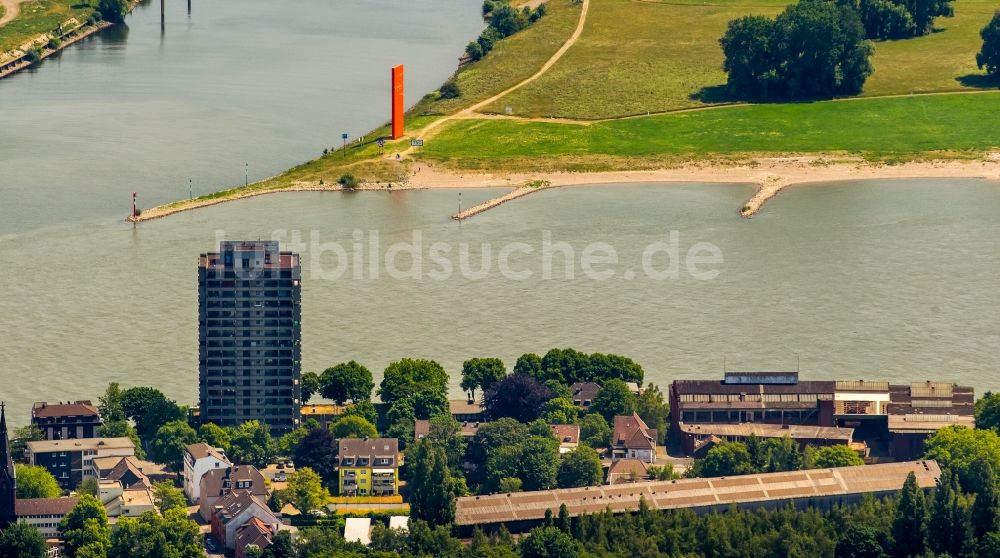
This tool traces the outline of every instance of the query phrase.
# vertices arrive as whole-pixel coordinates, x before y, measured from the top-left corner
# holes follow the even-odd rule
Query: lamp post
[[[245,165],[245,186],[248,186],[248,162],[246,162]]]

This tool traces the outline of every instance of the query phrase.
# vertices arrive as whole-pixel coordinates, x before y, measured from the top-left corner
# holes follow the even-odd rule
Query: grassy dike
[[[688,165],[754,165],[755,158],[796,155],[876,163],[940,160],[991,160],[989,152],[1000,148],[1000,91],[974,73],[974,57],[979,48],[978,31],[994,10],[987,0],[960,0],[955,3],[956,18],[939,18],[936,32],[918,39],[876,43],[875,70],[861,97],[821,102],[727,106],[717,92],[725,79],[718,39],[729,19],[749,13],[774,15],[787,3],[781,0],[717,0],[711,1],[593,0],[580,39],[542,76],[480,110],[498,115],[464,113],[423,135],[421,129],[446,115],[454,115],[516,84],[537,72],[572,34],[580,18],[580,5],[570,0],[548,0],[549,13],[536,24],[501,42],[485,59],[461,68],[454,78],[463,93],[458,99],[440,99],[433,92],[408,111],[407,137],[386,147],[387,156],[379,156],[374,144],[351,146],[257,183],[145,211],[141,220],[243,197],[281,191],[335,189],[338,177],[350,171],[370,188],[400,187],[410,174],[412,161],[453,171],[474,170],[501,176],[521,173],[615,171],[676,168]],[[426,137],[424,149],[409,151],[409,138]],[[406,155],[400,163],[391,156],[400,151]],[[386,132],[384,128],[365,135],[373,138]],[[509,106],[514,117],[503,116]]]
[[[0,27],[0,53],[14,49],[41,34],[50,32],[62,23],[75,17],[82,24],[95,10],[90,4],[77,0],[34,0],[20,5],[20,11],[15,19]]]

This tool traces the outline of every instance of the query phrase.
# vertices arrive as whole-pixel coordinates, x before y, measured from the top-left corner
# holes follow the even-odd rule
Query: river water
[[[479,28],[476,4],[427,1],[407,4],[303,2],[300,14],[250,1],[236,23],[221,4],[198,4],[190,21],[174,4],[162,42],[154,9],[142,8],[131,17],[128,38],[96,39],[35,71],[0,83],[0,189],[0,354],[0,397],[11,405],[11,422],[24,423],[32,400],[96,397],[109,381],[156,386],[184,403],[197,399],[197,255],[216,247],[218,238],[276,238],[303,253],[303,356],[305,370],[316,370],[353,357],[379,374],[389,361],[408,356],[438,359],[452,375],[456,393],[461,360],[474,356],[501,356],[510,367],[519,354],[559,346],[629,355],[645,367],[648,379],[664,385],[676,377],[721,377],[723,369],[801,369],[803,377],[957,381],[985,389],[1000,389],[1000,290],[1000,184],[983,181],[893,181],[790,187],[749,221],[735,212],[753,191],[750,185],[677,184],[615,185],[545,190],[458,224],[447,219],[460,202],[458,190],[278,194],[233,202],[134,226],[121,223],[131,189],[139,189],[147,206],[184,195],[187,169],[206,187],[242,181],[243,154],[253,161],[251,180],[304,159],[344,128],[361,131],[383,118],[385,68],[394,61],[407,62],[411,79],[429,91],[446,76],[460,45]],[[252,48],[245,66],[229,73],[220,50],[246,47],[259,34],[266,46]],[[465,189],[460,193],[465,207],[504,192],[496,189]],[[392,8],[409,10],[384,25],[379,22]],[[430,26],[447,14],[451,29]],[[331,50],[316,54],[309,49],[329,41]],[[206,36],[218,37],[216,48],[206,47]]]

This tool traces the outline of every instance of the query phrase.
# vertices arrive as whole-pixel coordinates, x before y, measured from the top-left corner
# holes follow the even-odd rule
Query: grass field
[[[424,99],[411,112],[418,114],[448,114],[487,98],[529,77],[557,51],[576,26],[581,8],[568,0],[549,0],[549,13],[530,27],[498,43],[488,55],[478,62],[465,66],[458,71],[456,79],[462,94],[458,99]]]
[[[673,162],[762,154],[813,153],[853,153],[876,159],[912,158],[922,153],[938,157],[981,157],[985,150],[1000,148],[1000,91],[966,95],[940,95],[791,104],[749,105],[631,119],[608,121],[587,125],[505,120],[463,120],[450,124],[426,145],[421,158],[455,168],[513,171],[528,170],[599,170],[660,167]]]
[[[693,107],[721,100],[718,91],[727,78],[722,70],[723,57],[718,41],[730,20],[748,14],[774,16],[789,2],[782,0],[675,0],[660,2],[636,0],[595,0],[591,6],[586,27],[579,41],[545,76],[487,108],[484,112],[503,113],[507,105],[519,116],[595,119],[660,112]],[[978,34],[998,6],[994,0],[955,0],[955,18],[938,18],[938,31],[928,36],[902,41],[875,43],[875,72],[866,85],[864,95],[883,95],[966,89],[979,83],[972,75],[981,74],[975,66],[975,55],[982,43]]]
[[[75,18],[82,23],[87,19],[94,10],[90,5],[78,0],[34,0],[21,4],[19,13],[15,19],[0,27],[0,52],[4,52],[15,48],[39,34],[50,32],[60,24],[71,18]]]

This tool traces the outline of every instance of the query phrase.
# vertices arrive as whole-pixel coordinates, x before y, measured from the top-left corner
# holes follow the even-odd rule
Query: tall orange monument
[[[404,135],[404,65],[397,65],[391,68],[391,139],[398,139]]]

